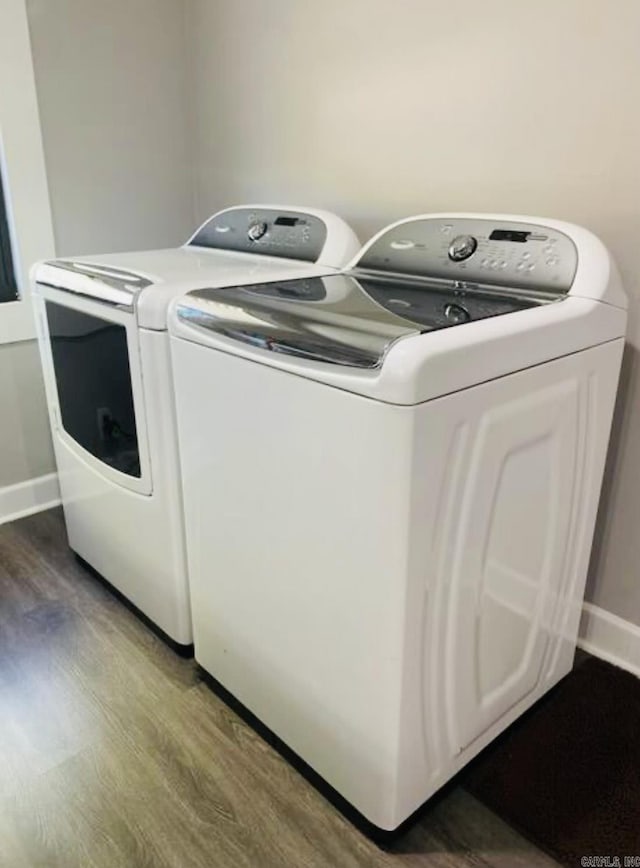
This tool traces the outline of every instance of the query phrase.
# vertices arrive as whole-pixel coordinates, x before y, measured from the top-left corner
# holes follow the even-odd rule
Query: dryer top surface
[[[323,274],[344,266],[359,249],[358,239],[348,225],[333,213],[290,206],[247,205],[228,208],[209,217],[183,246],[174,248],[72,257],[38,263],[32,268],[31,276],[34,283],[73,293],[136,313],[139,325],[157,330],[166,330],[166,311],[172,297],[203,285],[226,286],[285,278],[312,273]]]

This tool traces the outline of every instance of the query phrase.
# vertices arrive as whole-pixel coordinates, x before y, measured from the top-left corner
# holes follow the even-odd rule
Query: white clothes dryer
[[[166,318],[169,300],[196,285],[219,286],[308,275],[322,275],[344,265],[360,247],[352,230],[336,215],[311,209],[259,205],[230,208],[211,216],[182,248],[75,258],[39,263],[32,270],[39,337],[62,501],[70,547],[140,611],[179,651],[192,651],[192,632],[183,523],[176,426]]]
[[[374,236],[343,274],[244,287],[233,294],[202,289],[174,301],[169,316],[179,427],[187,543],[189,547],[196,659],[227,691],[328,785],[339,804],[351,806],[368,830],[394,831],[464,764],[571,669],[624,341],[627,303],[614,265],[602,242],[582,228],[558,221],[505,215],[437,214],[404,219]]]

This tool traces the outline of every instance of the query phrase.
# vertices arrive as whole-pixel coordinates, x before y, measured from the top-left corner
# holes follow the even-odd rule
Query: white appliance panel
[[[172,352],[176,383],[197,660],[377,827],[392,829],[570,669],[623,344],[621,339],[412,407],[382,403],[174,336]],[[499,629],[501,654],[493,640]]]
[[[149,444],[149,458],[154,467],[154,487],[152,496],[139,493],[112,481],[102,470],[98,470],[55,432],[53,438],[64,510],[70,547],[109,581],[174,641],[187,646],[192,642],[191,610],[189,598],[176,432],[169,348],[166,334],[139,331],[140,358],[145,370],[145,401],[149,418],[155,421]]]

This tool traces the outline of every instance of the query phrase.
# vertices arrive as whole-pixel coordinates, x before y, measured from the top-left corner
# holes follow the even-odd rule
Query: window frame
[[[30,299],[29,270],[34,261],[55,256],[54,236],[45,165],[26,6],[26,0],[2,0],[2,27],[0,31],[0,167],[18,298],[0,303],[0,345],[33,339],[36,333],[33,311]]]
[[[0,304],[12,302],[18,299],[18,288],[15,275],[14,252],[14,247],[10,229],[3,187],[2,172],[0,172]]]

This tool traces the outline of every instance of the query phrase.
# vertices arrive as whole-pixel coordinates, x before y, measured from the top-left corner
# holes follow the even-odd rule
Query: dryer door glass
[[[126,330],[122,325],[51,302],[46,300],[46,310],[57,389],[61,423],[66,432],[84,449],[116,470],[133,477],[141,477],[139,452]]]

